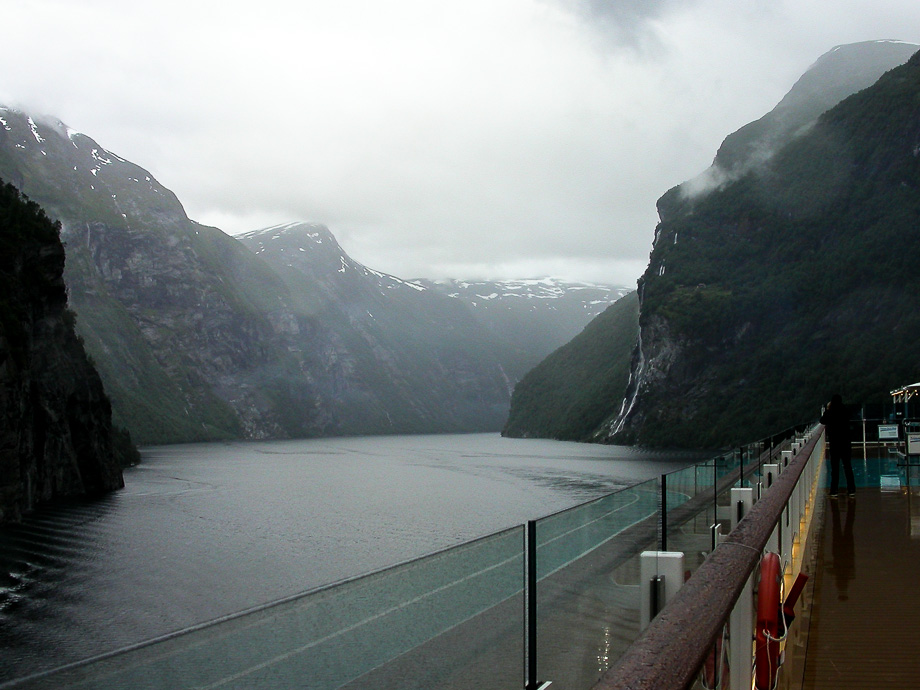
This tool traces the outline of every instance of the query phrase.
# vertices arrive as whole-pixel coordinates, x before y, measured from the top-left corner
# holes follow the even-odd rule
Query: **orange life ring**
[[[780,593],[782,576],[779,556],[774,553],[768,553],[762,559],[758,597],[755,657],[755,687],[759,690],[773,690],[778,669],[779,658],[780,614]]]

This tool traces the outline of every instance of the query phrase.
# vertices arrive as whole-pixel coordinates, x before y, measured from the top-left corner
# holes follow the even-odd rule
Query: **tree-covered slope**
[[[640,281],[641,352],[633,367],[635,383],[630,415],[607,423],[599,436],[606,440],[662,445],[712,446],[764,435],[786,425],[816,417],[820,406],[836,391],[852,402],[883,398],[892,387],[918,378],[916,345],[920,340],[920,311],[915,303],[920,287],[917,259],[920,255],[920,56],[915,55],[908,63],[885,74],[876,84],[844,100],[780,149],[766,164],[711,192],[692,197],[677,187],[659,200],[660,223],[648,270]]]
[[[574,339],[554,352],[528,373],[515,388],[508,421],[503,431],[504,435],[512,437],[545,437],[563,440],[587,440],[596,429],[623,400],[628,382],[630,363],[638,332],[638,297],[633,291],[617,301],[596,318]]]

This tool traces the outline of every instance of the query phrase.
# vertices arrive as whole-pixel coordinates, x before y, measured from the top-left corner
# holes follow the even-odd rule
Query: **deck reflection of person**
[[[830,498],[837,498],[839,479],[839,465],[843,464],[847,485],[847,491],[850,496],[855,496],[855,481],[851,462],[850,415],[839,394],[835,394],[820,419],[826,430],[830,459],[831,475]]]
[[[848,600],[848,585],[855,575],[853,525],[855,518],[855,501],[849,500],[846,508],[845,525],[841,528],[840,509],[838,501],[832,501],[831,506],[833,522],[832,529],[832,550],[833,566],[831,570],[834,574],[838,600],[844,601]]]

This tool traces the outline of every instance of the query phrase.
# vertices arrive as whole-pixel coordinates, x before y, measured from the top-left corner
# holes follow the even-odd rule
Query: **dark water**
[[[21,524],[0,529],[0,682],[118,648],[335,581],[371,571],[539,517],[685,465],[695,458],[650,453],[631,448],[502,438],[492,434],[357,438],[257,443],[205,444],[147,448],[141,465],[126,472],[126,488],[104,500],[42,510]]]

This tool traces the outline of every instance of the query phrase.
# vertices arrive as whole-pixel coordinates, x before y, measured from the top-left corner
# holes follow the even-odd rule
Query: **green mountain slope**
[[[513,437],[545,437],[563,440],[588,440],[594,431],[623,400],[629,377],[630,363],[638,332],[638,296],[634,291],[617,301],[596,318],[573,340],[554,352],[526,375],[515,388],[508,421],[502,435]]]
[[[807,70],[775,108],[759,119],[746,125],[727,137],[717,152],[713,166],[716,170],[706,171],[710,177],[733,177],[768,159],[792,137],[810,125],[815,119],[847,97],[875,83],[879,77],[887,71],[906,62],[917,51],[918,45],[897,41],[866,41],[836,47],[823,55]]]

